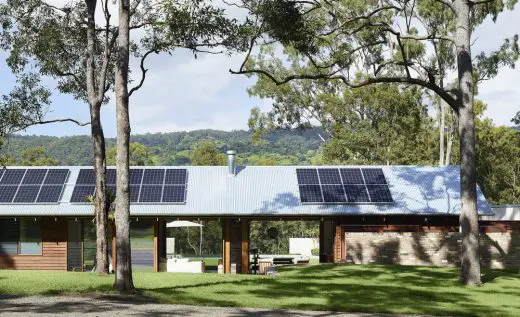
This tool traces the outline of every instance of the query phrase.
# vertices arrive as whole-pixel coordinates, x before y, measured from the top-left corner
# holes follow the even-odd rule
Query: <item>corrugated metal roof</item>
[[[495,205],[490,207],[495,215],[490,215],[482,216],[480,220],[493,221],[520,221],[520,205]]]
[[[377,215],[400,214],[457,215],[460,211],[460,179],[459,166],[377,166],[384,171],[395,203],[388,204],[368,204],[316,205],[302,204],[300,200],[296,172],[296,168],[354,167],[352,166],[256,166],[240,167],[236,176],[229,176],[227,167],[192,166],[188,167],[168,166],[147,167],[148,168],[186,168],[188,172],[188,183],[186,203],[173,205],[163,204],[132,204],[131,215],[136,216],[251,216],[323,216],[368,214]],[[73,204],[69,202],[80,169],[86,167],[66,166],[71,172],[60,203],[41,205],[0,204],[0,216],[39,216],[49,215],[80,216],[93,215],[93,206],[85,204]],[[493,214],[479,188],[478,190],[478,210],[481,215]]]

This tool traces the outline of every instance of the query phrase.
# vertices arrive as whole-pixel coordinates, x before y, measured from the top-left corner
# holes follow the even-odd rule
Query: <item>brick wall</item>
[[[520,231],[510,231],[508,232],[490,232],[481,234],[481,261],[484,266],[495,268],[515,268],[520,267]]]
[[[437,232],[405,232],[401,233],[393,232],[378,233],[374,232],[346,232],[345,237],[345,259],[347,263],[364,264],[387,264],[420,265],[454,266],[460,264],[459,258],[460,250],[460,234],[456,232],[441,233]],[[481,250],[482,266],[497,268],[520,267],[520,232],[494,232],[492,233],[482,233],[481,238]]]

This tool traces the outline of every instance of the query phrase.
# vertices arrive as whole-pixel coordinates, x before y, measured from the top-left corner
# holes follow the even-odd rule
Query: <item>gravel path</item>
[[[400,315],[370,314],[364,314],[356,313],[350,314],[329,312],[281,310],[246,308],[204,307],[194,306],[159,304],[147,302],[136,298],[131,299],[112,296],[107,296],[94,298],[84,297],[43,297],[39,296],[25,297],[4,297],[0,296],[0,316],[33,316],[37,315],[50,316],[205,316],[224,316],[228,317],[247,316],[328,316],[357,317],[396,317]]]

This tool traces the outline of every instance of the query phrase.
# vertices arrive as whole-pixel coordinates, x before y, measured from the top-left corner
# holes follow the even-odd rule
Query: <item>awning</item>
[[[182,220],[178,220],[176,221],[168,222],[166,226],[170,228],[179,227],[202,227],[203,225],[198,223],[187,221]]]

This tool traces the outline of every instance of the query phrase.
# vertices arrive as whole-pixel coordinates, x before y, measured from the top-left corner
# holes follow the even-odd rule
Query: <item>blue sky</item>
[[[231,68],[238,68],[242,60],[242,56],[209,55],[199,55],[196,60],[188,51],[179,51],[172,56],[166,55],[152,56],[147,63],[149,70],[146,82],[142,88],[132,96],[130,110],[132,133],[137,134],[202,129],[219,129],[224,130],[247,129],[247,121],[251,108],[258,106],[265,110],[270,108],[270,101],[249,97],[245,89],[254,83],[254,79],[249,79],[244,76],[232,75],[227,71]],[[489,104],[486,115],[500,125],[511,125],[510,120],[520,108],[520,92],[518,84],[520,80],[520,73],[518,69],[503,69],[497,77],[481,84],[478,98]],[[474,33],[474,42],[473,54],[498,47],[505,37],[509,37],[520,30],[520,8],[512,12],[507,12],[500,16],[497,24],[487,21]],[[87,104],[73,100],[70,96],[62,95],[55,91],[52,98],[53,102],[46,119],[61,118],[72,118],[87,122],[89,117]],[[90,133],[89,128],[67,123],[62,123],[29,128],[24,134],[28,134],[60,136],[86,134]],[[115,107],[113,100],[102,109],[103,124],[106,136],[111,137],[115,136]],[[0,93],[6,93],[14,84],[14,77],[5,63],[5,53],[0,53]],[[53,83],[49,80],[48,84],[52,87]]]

